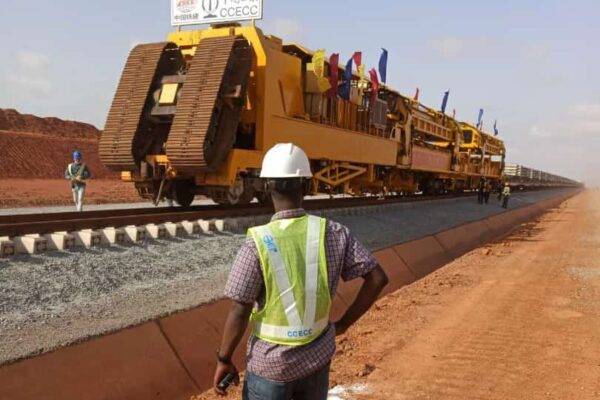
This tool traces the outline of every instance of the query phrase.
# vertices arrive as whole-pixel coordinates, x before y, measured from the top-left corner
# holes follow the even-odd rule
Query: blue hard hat
[[[76,150],[75,150],[72,155],[73,159],[76,160],[81,159],[82,157],[82,155],[80,151]]]

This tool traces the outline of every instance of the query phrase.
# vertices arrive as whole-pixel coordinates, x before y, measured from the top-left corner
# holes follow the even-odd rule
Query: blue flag
[[[350,98],[351,83],[352,77],[353,58],[350,58],[347,63],[345,69],[343,77],[343,82],[340,87],[339,94],[341,98],[348,101]]]
[[[449,94],[449,90],[445,92],[444,95],[442,103],[441,108],[442,113],[445,113],[446,108],[448,100]]]
[[[496,121],[495,119],[493,128],[494,130],[494,136],[497,136],[498,134],[497,123],[497,119]]]
[[[484,111],[483,109],[480,109],[479,112],[477,124],[477,128],[480,128],[481,122],[482,124],[482,119]]]
[[[388,51],[384,48],[382,48],[382,53],[380,57],[379,64],[379,74],[382,82],[386,84],[387,73],[387,69]]]

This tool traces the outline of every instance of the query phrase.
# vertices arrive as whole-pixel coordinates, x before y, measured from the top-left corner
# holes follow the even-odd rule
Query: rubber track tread
[[[198,172],[207,168],[210,163],[210,145],[215,138],[207,137],[211,127],[211,120],[218,111],[215,109],[228,63],[230,59],[236,37],[230,36],[229,37],[211,38],[203,39],[197,49],[188,71],[186,81],[182,89],[176,112],[167,143],[167,154],[172,165],[177,169]]]
[[[162,53],[170,43],[162,42],[160,43],[142,44],[135,47],[130,53],[119,82],[100,141],[99,148],[100,159],[108,168],[116,170],[132,170],[136,168],[132,152],[132,143],[138,129],[148,94],[153,82]]]

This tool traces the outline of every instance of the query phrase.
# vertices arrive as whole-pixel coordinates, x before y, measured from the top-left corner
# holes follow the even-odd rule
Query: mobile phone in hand
[[[235,375],[231,373],[228,373],[219,383],[217,386],[220,390],[226,391],[227,389],[233,381],[235,377]]]

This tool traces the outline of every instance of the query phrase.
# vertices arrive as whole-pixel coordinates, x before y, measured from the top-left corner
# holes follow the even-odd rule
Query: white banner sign
[[[237,21],[262,19],[262,0],[171,0],[171,24],[174,26],[196,24],[208,24]]]

